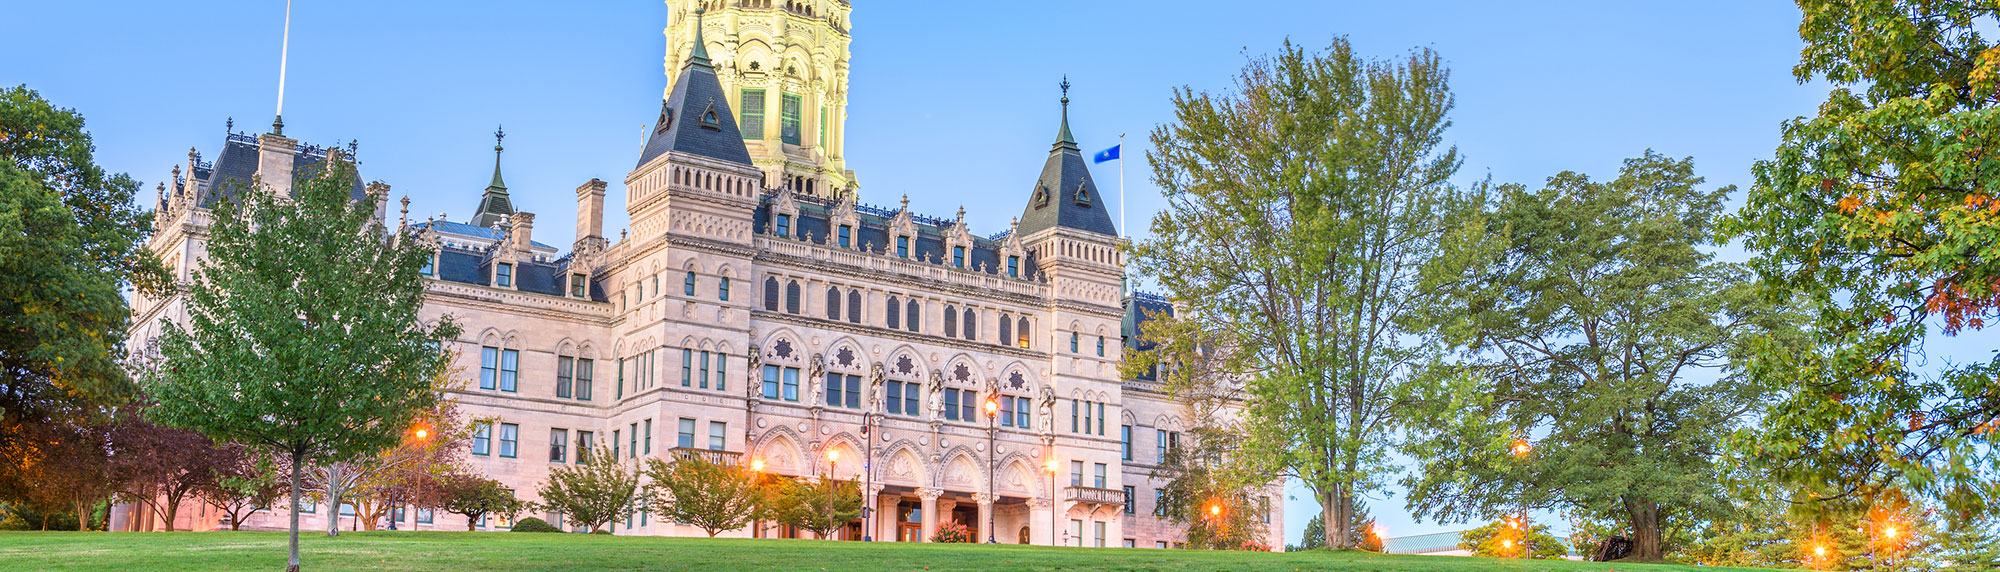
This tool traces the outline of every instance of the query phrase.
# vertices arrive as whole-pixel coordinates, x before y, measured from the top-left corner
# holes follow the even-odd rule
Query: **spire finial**
[[[496,154],[494,171],[492,179],[487,190],[504,192],[507,188],[501,174],[501,167],[500,158],[504,148],[502,144],[505,135],[503,126],[496,129],[495,135],[496,139],[496,144],[494,148]]]
[[[1067,111],[1069,100],[1067,94],[1071,86],[1065,74],[1061,86],[1063,95],[1061,99],[1062,109],[1062,118],[1058,138],[1055,144],[1056,150],[1065,148],[1075,149],[1077,144],[1069,128]]]
[[[407,224],[410,200],[408,196],[404,195],[400,200],[401,210],[400,208],[399,228],[406,228]]]
[[[902,195],[901,202],[902,211],[907,212],[908,208],[909,200],[906,192],[905,194]]]
[[[702,33],[704,8],[697,8],[694,12],[695,18],[694,25],[694,43],[686,65],[700,65],[706,67],[711,66]]]
[[[226,133],[234,133],[233,124],[233,116],[227,119],[226,124]]]

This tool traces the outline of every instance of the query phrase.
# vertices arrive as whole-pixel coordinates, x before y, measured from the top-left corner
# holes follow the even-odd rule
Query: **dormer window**
[[[1047,206],[1049,199],[1049,189],[1045,186],[1038,186],[1034,198],[1035,205],[1037,209]]]
[[[1020,274],[1020,256],[1009,256],[1007,260],[1007,270],[1009,277],[1015,278],[1019,278]]]
[[[958,268],[965,268],[965,249],[961,246],[953,246],[953,265]]]
[[[714,131],[721,131],[721,124],[712,99],[700,117],[699,124],[702,128]]]
[[[838,229],[838,246],[845,248],[851,248],[852,234],[852,225],[840,225]]]
[[[896,239],[896,244],[897,256],[900,258],[909,258],[909,237],[905,236],[898,236]]]
[[[1091,199],[1085,185],[1080,183],[1076,190],[1075,197],[1075,203],[1081,206],[1088,207],[1091,205]]]
[[[776,234],[781,237],[789,237],[791,226],[791,216],[787,214],[778,214],[776,217]]]
[[[578,298],[584,298],[587,294],[587,278],[585,274],[581,273],[572,273],[570,283],[570,296]]]
[[[509,263],[499,263],[495,265],[494,278],[494,286],[499,287],[513,287],[513,264]]]

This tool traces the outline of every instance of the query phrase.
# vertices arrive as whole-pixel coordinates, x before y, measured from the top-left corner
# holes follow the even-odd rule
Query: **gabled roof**
[[[701,11],[697,10],[696,34],[693,51],[673,84],[673,90],[663,105],[660,115],[638,161],[639,167],[668,152],[680,152],[749,166],[753,164],[724,92],[707,57],[699,19]]]
[[[1062,98],[1063,114],[1058,136],[1021,217],[1017,232],[1026,237],[1047,228],[1062,227],[1116,237],[1118,233],[1109,213],[1109,206],[1100,195],[1068,125],[1067,116],[1068,97]]]

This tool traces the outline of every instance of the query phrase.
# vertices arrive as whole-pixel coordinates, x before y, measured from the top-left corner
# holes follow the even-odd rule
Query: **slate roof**
[[[1383,541],[1385,553],[1394,554],[1429,554],[1459,550],[1458,544],[1463,540],[1463,532],[1445,532],[1386,539]]]
[[[1017,232],[1025,236],[1053,227],[1063,227],[1117,237],[1117,232],[1109,212],[1109,206],[1100,195],[1071,132],[1067,120],[1067,98],[1065,96],[1062,121],[1057,139],[1030,195],[1029,201],[1020,219]]]
[[[794,197],[799,210],[798,217],[793,223],[793,239],[803,240],[810,235],[809,242],[821,245],[837,245],[837,237],[830,222],[833,205],[823,203],[810,197]],[[911,261],[927,261],[935,257],[939,266],[949,266],[951,262],[945,239],[949,226],[940,219],[928,217],[913,217],[913,227],[918,231],[912,246]],[[878,252],[886,252],[892,248],[889,230],[892,218],[857,210],[858,227],[854,230],[853,247],[871,246]],[[993,239],[972,235],[972,248],[968,251],[965,271],[978,271],[983,264],[985,274],[1005,275],[1004,260],[1000,252],[1001,243]],[[766,229],[770,222],[770,195],[753,212],[752,228]],[[1030,279],[1039,271],[1032,251],[1022,253],[1021,278]]]
[[[497,241],[504,238],[501,232],[494,228],[476,226],[466,223],[447,221],[427,221],[411,224],[417,228],[423,228],[433,225],[441,232],[470,236]],[[553,246],[536,241],[531,241],[532,247],[554,249]]]
[[[198,205],[203,208],[212,208],[220,201],[234,202],[241,191],[248,188],[256,173],[259,161],[259,150],[254,136],[233,132],[226,137],[222,151],[212,164],[196,166],[194,178],[205,183],[206,191]],[[294,181],[318,172],[318,167],[327,159],[324,148],[301,144],[294,153]],[[357,202],[367,199],[362,178],[357,176],[350,197]]]
[[[694,49],[673,85],[673,90],[663,105],[660,115],[638,161],[639,167],[668,152],[675,151],[749,166],[753,164],[723,90],[707,57],[704,42],[700,36],[701,24],[697,21]]]
[[[492,260],[483,252],[458,248],[445,247],[440,250],[435,275],[437,279],[459,283],[484,286],[491,285]],[[514,288],[518,291],[562,297],[567,295],[567,278],[570,258],[565,257],[554,262],[516,261],[513,274],[515,278]],[[596,302],[607,302],[607,297],[600,284],[594,281],[590,285],[589,299]]]
[[[1173,305],[1165,298],[1151,293],[1135,292],[1125,297],[1125,314],[1121,325],[1124,347],[1129,351],[1149,351],[1157,345],[1153,342],[1140,340],[1146,323],[1160,316],[1170,317],[1174,315]],[[1137,379],[1148,381],[1155,381],[1157,376],[1151,373],[1139,375]]]

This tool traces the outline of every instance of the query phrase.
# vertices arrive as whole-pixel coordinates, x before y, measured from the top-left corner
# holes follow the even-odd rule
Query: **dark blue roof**
[[[1029,197],[1029,201],[1019,221],[1017,232],[1025,236],[1053,227],[1064,227],[1111,236],[1118,235],[1109,212],[1109,205],[1098,192],[1084,159],[1074,141],[1070,139],[1065,107],[1063,128]]]
[[[793,221],[792,238],[822,245],[836,244],[837,240],[830,221],[832,205],[822,204],[813,199],[802,198],[796,201],[800,211],[797,220]],[[913,226],[918,232],[912,248],[911,260],[937,260],[939,265],[949,266],[951,262],[944,238],[949,228],[942,220],[930,217],[913,217]],[[854,230],[853,248],[871,247],[877,252],[887,252],[892,248],[889,230],[890,219],[858,210],[856,216],[860,227]],[[978,271],[983,264],[984,273],[998,275],[1005,273],[999,242],[974,235],[965,270]],[[753,214],[753,227],[761,232],[769,227],[770,196],[766,197]],[[1023,278],[1032,278],[1037,272],[1033,254],[1025,253],[1021,270]]]
[[[199,205],[203,208],[211,208],[219,201],[235,201],[238,194],[249,185],[257,171],[260,153],[255,138],[244,134],[228,134],[222,151],[209,169],[196,168],[196,178],[206,180],[209,189]],[[325,151],[317,147],[300,144],[294,154],[293,176],[295,181],[317,174],[320,166],[326,159]],[[355,202],[367,199],[364,185],[358,173],[350,195]]]
[[[484,286],[491,284],[492,260],[482,252],[447,247],[440,250],[436,274],[438,279],[452,282]],[[567,296],[568,258],[552,263],[518,261],[514,271],[515,283],[514,287],[517,291],[556,296]],[[590,300],[604,303],[607,299],[601,284],[593,282],[589,289]]]
[[[704,58],[686,63],[678,77],[638,161],[640,167],[669,151],[686,153],[749,166],[752,162],[727,99],[712,69]]]
[[[411,225],[418,228],[422,228],[434,225],[439,231],[488,239],[497,241],[504,237],[498,229],[475,226],[470,224],[450,221],[428,221]],[[532,246],[552,249],[555,247],[536,241],[531,241]]]
[[[1166,299],[1157,295],[1135,292],[1125,298],[1125,312],[1121,329],[1125,348],[1129,351],[1150,351],[1156,346],[1155,342],[1140,339],[1146,324],[1161,316],[1171,317],[1174,313],[1171,303]],[[1149,373],[1139,375],[1138,379],[1152,381],[1157,377]]]

